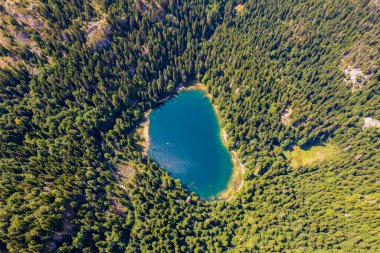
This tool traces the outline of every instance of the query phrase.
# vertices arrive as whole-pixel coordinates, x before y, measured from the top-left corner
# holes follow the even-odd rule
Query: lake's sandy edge
[[[149,124],[150,124],[149,120],[149,116],[152,111],[152,109],[150,109],[144,114],[144,118],[140,126],[142,134],[143,140],[142,144],[144,156],[145,154],[146,156],[150,145],[149,128]]]

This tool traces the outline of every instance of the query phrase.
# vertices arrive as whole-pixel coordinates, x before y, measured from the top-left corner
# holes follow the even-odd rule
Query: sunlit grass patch
[[[289,161],[290,159],[291,166],[295,168],[306,165],[310,164],[316,161],[322,161],[336,154],[337,152],[336,146],[332,144],[327,144],[323,145],[313,146],[309,148],[304,150],[298,146],[294,146],[292,151],[285,151],[284,154]]]

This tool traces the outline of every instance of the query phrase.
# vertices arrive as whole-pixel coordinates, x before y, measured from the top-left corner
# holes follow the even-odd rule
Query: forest
[[[286,0],[190,0],[186,1],[168,0],[0,0],[0,252],[316,252],[380,252],[380,2],[376,0],[318,0],[308,1]],[[186,189],[182,184],[142,152],[141,137],[136,131],[148,110],[154,108],[162,98],[175,94],[178,86],[188,86],[197,82],[205,84],[213,105],[217,107],[222,126],[229,135],[227,148],[235,151],[245,168],[243,187],[228,201],[220,199],[205,201]],[[327,158],[294,167],[286,154],[297,147],[307,150],[319,145],[334,145],[335,153]]]

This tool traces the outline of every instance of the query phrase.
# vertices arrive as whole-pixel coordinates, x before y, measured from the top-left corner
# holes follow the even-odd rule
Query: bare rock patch
[[[234,9],[239,13],[243,11],[245,7],[244,4],[238,4],[237,7],[236,5]]]
[[[362,129],[365,130],[366,128],[370,128],[372,127],[376,128],[380,128],[380,121],[377,120],[370,117],[365,117],[364,120],[364,124],[362,125]]]
[[[354,91],[359,90],[363,88],[366,81],[367,81],[370,74],[370,72],[363,73],[363,71],[359,68],[355,68],[351,66],[347,66],[344,68],[344,72],[347,76],[347,77],[346,81],[350,83],[351,85],[351,89],[354,93]]]
[[[285,109],[281,116],[281,122],[285,125],[290,125],[292,118],[291,120],[291,115],[293,111],[292,108],[288,108],[286,109]]]
[[[87,39],[87,44],[90,45],[94,45],[98,47],[104,47],[108,46],[111,42],[108,37],[110,30],[110,26],[107,21],[105,17],[101,19],[101,20],[89,22],[88,24],[88,28],[86,29]]]

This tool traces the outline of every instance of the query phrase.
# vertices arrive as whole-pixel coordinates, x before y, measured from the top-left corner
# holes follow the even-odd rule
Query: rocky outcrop
[[[370,117],[365,117],[364,120],[364,124],[362,125],[362,129],[365,130],[367,128],[373,127],[376,128],[380,128],[380,121],[377,120]]]

